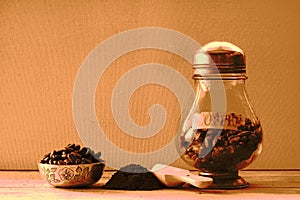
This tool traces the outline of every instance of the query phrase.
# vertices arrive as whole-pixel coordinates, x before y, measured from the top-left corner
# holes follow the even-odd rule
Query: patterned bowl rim
[[[80,164],[68,165],[64,164],[66,165],[51,164],[44,163],[38,162],[37,164],[39,165],[48,166],[51,167],[49,166],[59,167],[63,167],[61,166],[65,167],[69,167],[84,166],[88,166],[101,165],[99,164],[105,165],[104,161],[100,161],[95,163]]]

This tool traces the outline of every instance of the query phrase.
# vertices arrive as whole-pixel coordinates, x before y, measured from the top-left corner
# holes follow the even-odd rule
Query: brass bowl
[[[105,164],[102,162],[98,162],[96,163],[85,164],[67,165],[62,165],[46,164],[38,163],[38,165],[39,171],[41,175],[49,184],[54,186],[57,187],[86,187],[91,185],[97,182],[101,177],[102,176]]]

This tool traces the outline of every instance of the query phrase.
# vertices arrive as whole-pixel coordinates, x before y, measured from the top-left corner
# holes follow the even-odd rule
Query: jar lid
[[[216,74],[237,73],[246,73],[246,69],[245,58],[244,52],[238,47],[228,42],[223,42],[215,41],[209,43],[205,45],[200,49],[196,51],[194,58],[194,68],[195,70],[194,75],[203,76]]]

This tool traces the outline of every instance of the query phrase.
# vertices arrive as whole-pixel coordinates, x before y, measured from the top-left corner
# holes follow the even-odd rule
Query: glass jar
[[[212,177],[214,181],[210,188],[242,188],[250,185],[243,178],[238,175],[238,170],[248,166],[261,151],[262,147],[262,129],[259,121],[255,114],[245,89],[246,71],[245,56],[242,50],[233,44],[226,42],[211,42],[196,52],[194,59],[194,76],[196,91],[196,96],[189,114],[183,125],[182,132],[179,139],[181,155],[184,161],[195,168],[199,169],[199,174],[205,176]]]

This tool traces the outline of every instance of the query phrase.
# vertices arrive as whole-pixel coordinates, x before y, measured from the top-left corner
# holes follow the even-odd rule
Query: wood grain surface
[[[221,40],[232,42],[244,50],[247,58],[247,73],[249,77],[246,83],[247,90],[264,129],[263,154],[247,169],[300,169],[300,125],[299,120],[300,106],[299,79],[300,75],[299,62],[299,3],[295,0],[287,1],[281,0],[271,1],[216,1],[194,0],[189,1],[169,0],[110,0],[106,1],[54,0],[41,1],[37,0],[0,0],[0,161],[0,169],[38,169],[36,164],[43,154],[62,147],[70,143],[82,143],[75,127],[72,114],[72,92],[77,73],[86,56],[99,44],[114,35],[131,29],[145,27],[160,27],[175,30],[192,38],[202,45],[210,41]],[[192,83],[192,66],[180,57],[158,50],[142,50],[128,53],[111,64],[99,82],[95,96],[98,121],[112,142],[124,150],[136,152],[149,152],[157,150],[167,144],[175,134],[174,124],[178,118],[178,103],[171,91],[156,85],[150,85],[143,87],[132,96],[129,109],[131,116],[137,124],[143,125],[149,123],[148,108],[152,105],[158,103],[163,105],[169,114],[167,124],[160,133],[146,141],[130,138],[118,128],[111,114],[110,105],[112,90],[118,78],[137,65],[155,62],[167,65],[178,71]],[[174,165],[185,167],[184,163],[179,159]],[[144,73],[136,78],[143,78]]]
[[[243,171],[239,173],[250,183],[250,187],[245,189],[229,190],[196,189],[187,187],[178,189],[167,189],[151,191],[136,191],[114,190],[101,189],[100,187],[107,182],[114,172],[115,171],[105,171],[104,175],[96,185],[90,188],[82,189],[61,189],[52,187],[41,178],[39,172],[35,171],[28,172],[24,171],[0,171],[0,195],[1,199],[13,199],[17,198],[24,199],[105,199],[200,199],[265,199],[300,199],[300,171]]]

